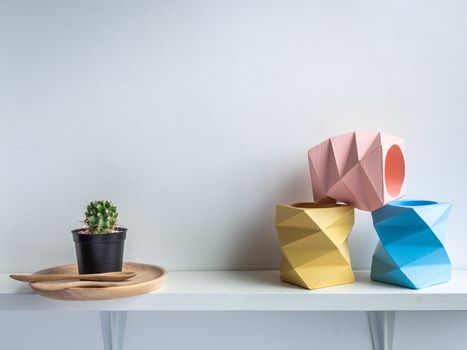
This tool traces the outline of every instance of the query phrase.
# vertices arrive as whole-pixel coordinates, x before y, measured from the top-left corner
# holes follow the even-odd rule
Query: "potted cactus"
[[[110,201],[103,200],[101,201],[93,201],[88,204],[87,209],[85,213],[84,228],[72,230],[73,239],[75,244],[78,266],[79,274],[113,272],[122,270],[124,243],[126,236],[127,229],[117,225],[118,214],[116,206]]]

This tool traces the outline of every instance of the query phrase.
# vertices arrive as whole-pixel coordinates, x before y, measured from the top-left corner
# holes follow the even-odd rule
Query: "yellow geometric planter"
[[[355,282],[347,244],[347,239],[354,222],[354,208],[347,205],[332,204],[328,205],[320,205],[312,203],[297,203],[289,205],[278,205],[276,212],[276,226],[281,247],[281,262],[280,271],[282,280],[308,289],[314,289]]]

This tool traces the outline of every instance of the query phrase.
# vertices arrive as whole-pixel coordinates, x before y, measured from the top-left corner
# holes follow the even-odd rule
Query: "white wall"
[[[175,350],[191,349],[196,350],[278,350],[291,349],[334,350],[338,349],[361,350],[372,350],[365,312],[343,312],[339,313],[327,312],[249,312],[195,312],[191,313],[173,312],[133,312],[128,315],[125,342],[125,350],[144,350],[148,349]],[[0,333],[1,339],[0,348],[7,350],[28,350],[32,349],[49,350],[99,350],[103,349],[98,315],[93,312],[39,312],[7,312],[2,315]],[[465,330],[466,318],[464,312],[399,312],[396,319],[394,350],[466,350],[467,334]]]
[[[466,239],[464,232],[466,152],[467,72],[467,4],[462,1],[112,1],[0,1],[0,218],[3,232],[0,236],[0,272],[28,271],[75,260],[70,230],[78,226],[87,200],[109,197],[119,206],[122,223],[130,228],[125,258],[162,264],[170,269],[274,269],[278,267],[279,252],[274,229],[274,205],[278,203],[312,199],[305,150],[329,136],[351,130],[382,130],[406,138],[407,188],[409,196],[453,202],[450,220],[448,249],[456,268],[467,268]],[[350,243],[354,268],[368,268],[376,240],[369,213],[359,212]],[[0,338],[14,332],[16,315],[0,316]],[[426,333],[439,332],[444,314],[435,313]],[[287,314],[288,333],[303,324],[297,315]],[[136,340],[138,329],[129,327],[128,342],[150,344],[150,339]],[[216,314],[209,318],[220,334],[225,334],[228,321],[215,322]],[[453,329],[465,327],[467,316],[460,316]],[[365,335],[357,333],[354,341],[369,342]],[[72,322],[85,322],[78,312]],[[57,322],[57,315],[48,317],[50,324]],[[340,322],[341,313],[328,322]],[[343,314],[358,321],[358,314]],[[202,335],[193,333],[196,345]],[[257,319],[266,322],[269,317],[260,315]],[[13,342],[11,348],[26,348]],[[36,326],[46,332],[47,324]],[[453,337],[453,349],[460,339]]]

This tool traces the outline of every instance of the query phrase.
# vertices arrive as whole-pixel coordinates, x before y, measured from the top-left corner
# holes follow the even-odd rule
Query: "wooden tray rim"
[[[161,275],[157,278],[142,282],[131,284],[126,285],[109,287],[105,287],[106,290],[113,290],[126,289],[136,287],[140,287],[150,285],[156,281],[160,281],[162,282],[166,279],[168,272],[166,269],[159,265],[142,263],[135,262],[129,261],[124,261],[123,264],[127,263],[141,265],[149,266],[153,268],[157,269],[161,271]],[[69,267],[73,266],[77,266],[77,264],[67,264],[63,265],[59,265],[39,270],[32,274],[39,274],[50,273],[46,271],[48,271],[52,269]],[[94,292],[97,289],[102,289],[102,287],[75,287],[73,288],[69,288],[69,290],[74,290]],[[47,291],[34,287],[34,283],[29,283],[32,289],[38,292],[45,292]]]

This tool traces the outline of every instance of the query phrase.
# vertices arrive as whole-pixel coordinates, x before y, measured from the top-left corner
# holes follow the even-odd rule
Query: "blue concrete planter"
[[[380,282],[398,285],[409,288],[418,289],[449,281],[451,277],[451,263],[443,244],[444,240],[446,223],[451,207],[449,203],[420,200],[399,200],[390,203],[372,212],[373,222],[380,240],[373,255],[371,271],[371,279]]]

